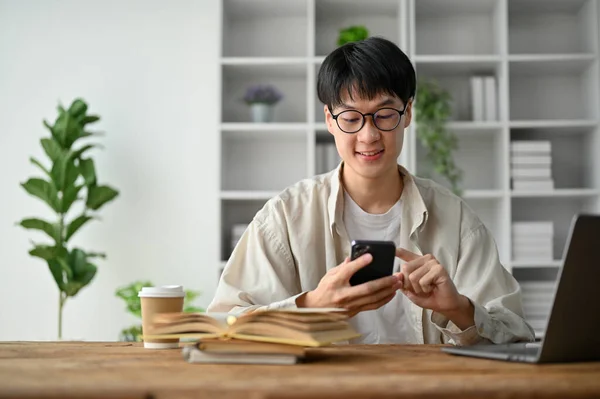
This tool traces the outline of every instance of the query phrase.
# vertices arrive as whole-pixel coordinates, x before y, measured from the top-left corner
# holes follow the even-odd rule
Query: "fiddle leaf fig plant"
[[[88,106],[82,99],[75,99],[67,109],[59,104],[57,117],[54,124],[44,123],[49,132],[49,136],[41,138],[40,142],[48,160],[43,162],[32,157],[29,161],[40,169],[42,175],[33,177],[20,184],[26,192],[44,202],[51,210],[55,218],[49,221],[34,217],[25,218],[18,223],[21,227],[42,232],[50,239],[50,243],[42,243],[32,242],[33,248],[28,252],[31,256],[40,258],[46,262],[59,290],[58,339],[62,339],[62,316],[64,305],[68,298],[76,296],[82,288],[91,283],[97,272],[97,267],[93,262],[93,258],[106,258],[104,253],[93,252],[70,246],[69,242],[78,231],[89,222],[98,218],[97,213],[104,205],[118,196],[118,191],[110,186],[99,184],[93,159],[88,154],[91,149],[101,147],[95,143],[85,143],[84,139],[99,135],[87,130],[88,125],[101,119],[96,115],[87,114]]]
[[[454,193],[458,195],[462,193],[460,186],[462,180],[463,172],[456,164],[452,153],[457,147],[457,139],[453,132],[447,129],[446,125],[451,113],[451,95],[434,80],[420,80],[417,85],[417,92],[415,101],[417,130],[417,136],[421,144],[427,152],[427,158],[431,164],[433,170],[448,181]]]

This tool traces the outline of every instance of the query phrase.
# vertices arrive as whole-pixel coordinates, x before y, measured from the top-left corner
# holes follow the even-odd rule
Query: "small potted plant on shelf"
[[[251,114],[253,122],[259,123],[272,122],[274,113],[274,107],[283,97],[282,93],[275,87],[271,85],[253,85],[248,87],[243,100],[251,107]]]
[[[367,39],[369,35],[368,29],[365,26],[359,25],[355,26],[350,26],[346,28],[340,30],[337,43],[338,46],[341,46],[347,43],[359,41]]]

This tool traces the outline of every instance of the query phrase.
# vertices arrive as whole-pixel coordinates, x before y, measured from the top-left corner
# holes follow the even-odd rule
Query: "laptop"
[[[543,339],[539,342],[499,344],[480,344],[469,346],[443,347],[442,351],[452,354],[509,361],[536,363],[553,363],[591,361],[600,361],[600,215],[588,215],[580,214],[573,218],[565,249],[562,266],[559,271],[554,294],[554,300]]]

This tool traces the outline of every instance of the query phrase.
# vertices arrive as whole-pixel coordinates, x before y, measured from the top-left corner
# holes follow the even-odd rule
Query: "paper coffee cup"
[[[178,285],[166,285],[168,286],[150,287],[145,287],[138,293],[141,303],[142,325],[142,334],[145,348],[156,349],[167,349],[179,347],[179,339],[162,339],[144,338],[145,334],[152,334],[151,323],[155,314],[162,313],[182,312],[183,308],[185,293],[182,286]]]

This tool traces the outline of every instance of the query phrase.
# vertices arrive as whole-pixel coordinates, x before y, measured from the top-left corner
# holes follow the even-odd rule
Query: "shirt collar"
[[[428,211],[424,201],[412,175],[402,166],[398,164],[398,169],[402,176],[404,185],[401,197],[403,201],[402,222],[403,226],[410,226],[410,235],[412,235],[418,228],[426,223],[428,218]],[[330,232],[333,234],[336,228],[336,224],[340,224],[343,217],[344,202],[343,189],[341,181],[341,176],[344,165],[342,161],[335,170],[329,176],[331,189],[328,200],[328,211],[330,223]]]

